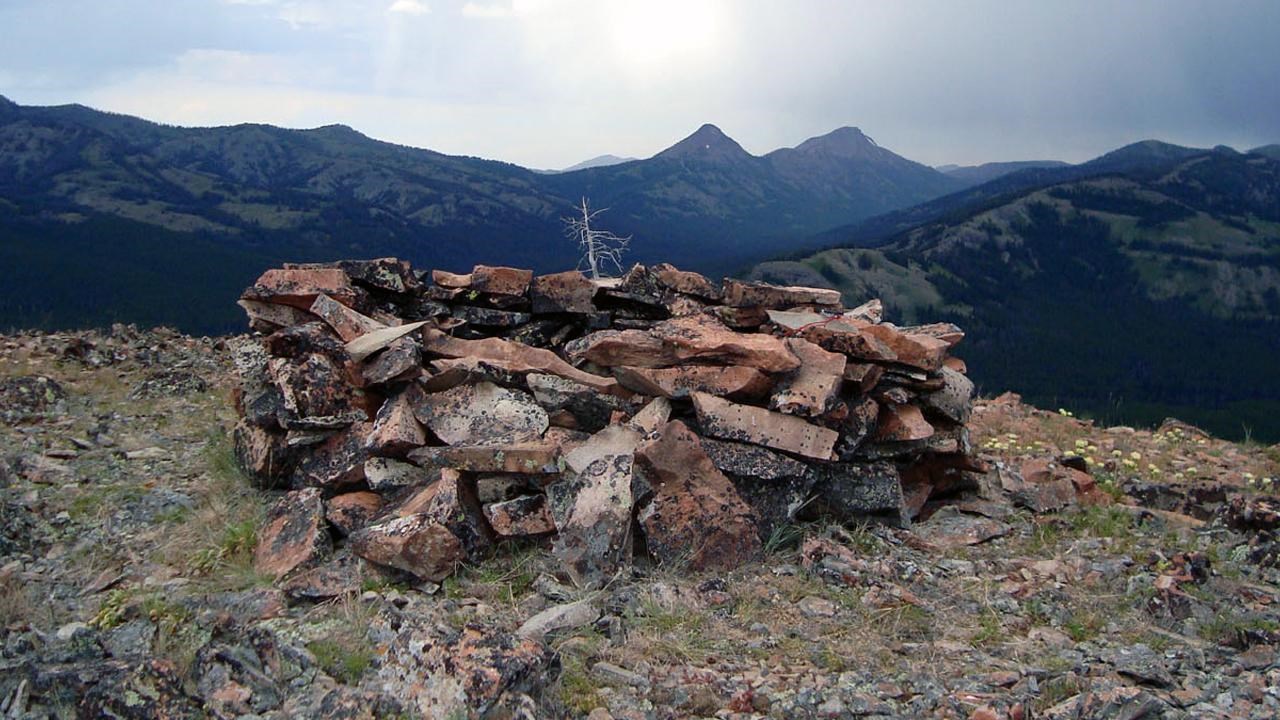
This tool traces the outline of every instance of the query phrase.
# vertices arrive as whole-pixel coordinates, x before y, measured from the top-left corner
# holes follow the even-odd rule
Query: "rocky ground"
[[[879,526],[786,526],[771,533],[765,561],[714,577],[651,567],[590,594],[562,585],[544,548],[517,543],[437,584],[411,585],[366,570],[360,592],[317,603],[254,572],[255,535],[274,497],[250,488],[231,458],[230,341],[118,327],[109,332],[0,336],[0,717],[417,717],[422,705],[404,701],[430,684],[432,697],[466,697],[469,710],[441,711],[440,717],[747,718],[953,717],[958,718],[1271,718],[1280,715],[1280,448],[1228,443],[1173,421],[1154,431],[1096,427],[1065,412],[1030,409],[1011,395],[979,402],[971,425],[976,445],[992,469],[982,492],[930,509],[929,519],[908,529]],[[1054,482],[1023,482],[1088,471],[1097,486],[1091,495],[1053,494]]]

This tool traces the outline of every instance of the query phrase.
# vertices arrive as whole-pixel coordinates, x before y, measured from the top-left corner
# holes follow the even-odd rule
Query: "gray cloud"
[[[379,138],[451,152],[493,157],[540,167],[562,166],[598,153],[649,156],[708,120],[718,124],[754,152],[764,152],[843,125],[857,125],[887,148],[928,163],[1040,158],[1078,160],[1150,136],[1192,145],[1231,144],[1241,148],[1280,140],[1280,46],[1272,36],[1280,25],[1280,4],[1272,0],[1217,2],[1131,0],[1127,2],[768,2],[761,0],[204,0],[165,1],[7,0],[0,9],[0,92],[24,103],[78,102],[168,122],[204,125],[253,121],[305,127],[341,121]]]

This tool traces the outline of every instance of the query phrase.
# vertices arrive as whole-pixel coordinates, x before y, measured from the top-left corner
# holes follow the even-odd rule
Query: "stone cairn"
[[[728,569],[753,559],[777,532],[793,521],[825,516],[844,522],[866,518],[906,525],[930,502],[973,485],[978,470],[966,433],[973,388],[962,361],[947,354],[964,334],[950,323],[898,328],[883,321],[878,299],[845,311],[838,291],[727,280],[720,284],[668,265],[635,266],[619,280],[592,281],[577,270],[535,277],[527,270],[477,265],[470,274],[417,273],[404,261],[383,259],[286,266],[266,271],[239,300],[259,336],[237,346],[237,459],[261,488],[290,490],[272,510],[259,536],[257,566],[279,578],[321,566],[337,542],[370,563],[438,583],[464,562],[481,559],[500,541],[545,542],[570,580],[582,587],[599,587],[640,558],[700,570]]]

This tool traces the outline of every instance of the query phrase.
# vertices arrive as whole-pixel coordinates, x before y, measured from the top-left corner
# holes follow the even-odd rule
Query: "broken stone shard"
[[[355,307],[363,297],[363,293],[353,286],[348,275],[339,268],[303,268],[269,269],[242,295],[242,299],[268,302],[288,305],[307,311],[322,293],[349,307]]]
[[[427,320],[402,325],[382,328],[362,335],[347,343],[345,350],[355,362],[359,362],[382,349],[387,347],[396,340],[426,326]]]
[[[592,300],[596,291],[596,285],[578,270],[571,271],[534,277],[529,291],[533,313],[572,313],[585,314],[594,312],[595,308]]]

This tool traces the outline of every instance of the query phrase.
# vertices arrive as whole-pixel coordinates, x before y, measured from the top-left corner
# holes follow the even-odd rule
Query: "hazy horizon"
[[[379,140],[545,169],[560,169],[603,154],[648,158],[709,121],[757,156],[845,126],[858,126],[877,143],[913,160],[935,166],[1018,160],[1085,160],[1133,141],[1153,139],[1200,148],[1224,143],[1241,150],[1280,141],[1280,49],[1269,36],[1280,23],[1280,3],[1129,2],[1117,6],[1098,2],[1000,4],[806,2],[790,4],[712,0],[624,2],[569,0],[453,1],[417,0],[194,0],[181,4],[126,0],[106,6],[82,0],[16,0],[0,10],[0,93],[25,106],[75,103],[177,125],[202,126],[258,122],[296,128],[342,123]]]

